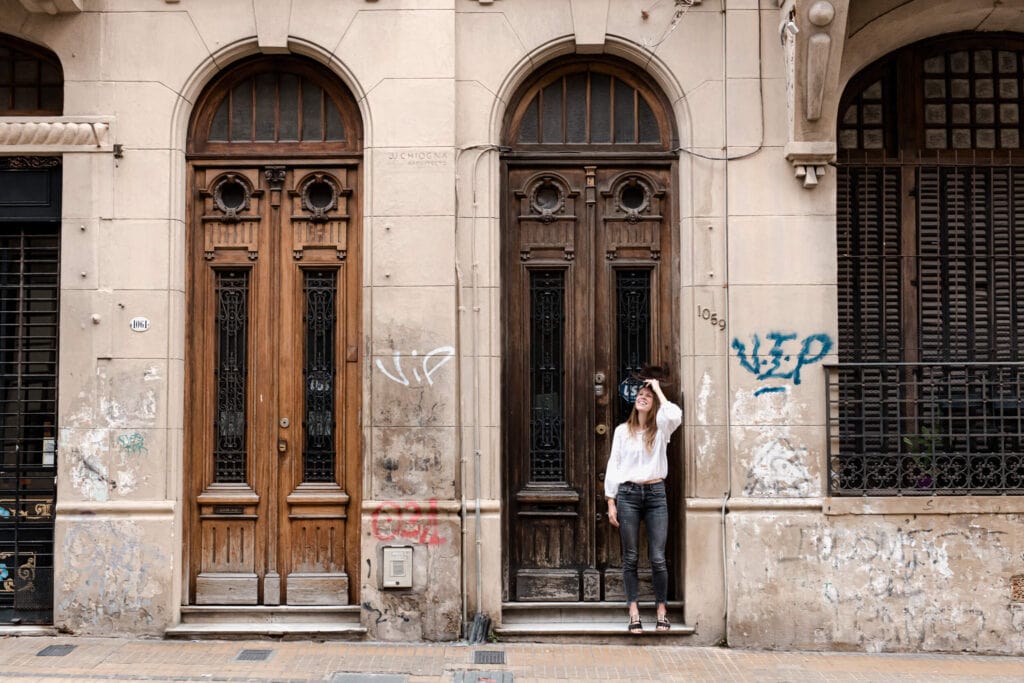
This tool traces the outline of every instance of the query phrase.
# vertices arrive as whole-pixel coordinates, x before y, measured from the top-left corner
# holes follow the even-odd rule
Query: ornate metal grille
[[[305,332],[304,355],[305,418],[304,422],[303,479],[308,482],[332,482],[335,478],[335,382],[336,368],[335,355],[337,271],[304,271],[304,291],[305,305],[304,322]]]
[[[547,483],[565,481],[564,402],[563,398],[565,365],[564,352],[565,318],[565,270],[532,271],[530,275],[531,310],[531,342],[530,365],[531,391],[530,440],[530,482]]]
[[[47,623],[52,619],[53,538],[56,459],[56,424],[59,298],[59,226],[40,224],[0,225],[0,622]]]
[[[616,290],[617,378],[617,382],[638,371],[649,362],[650,349],[651,293],[651,270],[616,270]],[[626,420],[633,406],[619,396],[616,407],[616,424]]]
[[[869,495],[994,494],[1009,493],[1024,494],[1024,363],[847,363],[827,367],[829,488],[832,493]]]
[[[927,59],[923,62],[925,148],[931,149],[1020,149],[1021,136],[1022,73],[1021,59],[1024,54],[1018,51],[983,49],[961,49],[946,52]]]
[[[214,423],[214,481],[222,483],[241,483],[246,481],[247,467],[247,433],[248,325],[250,272],[246,270],[217,270],[215,285],[215,298],[217,305],[215,324],[217,338],[215,368],[217,384],[216,408]]]

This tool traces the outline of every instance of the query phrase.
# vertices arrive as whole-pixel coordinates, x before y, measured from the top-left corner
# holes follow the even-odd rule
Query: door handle
[[[279,439],[278,444],[278,449],[279,453],[283,454],[287,452],[287,441],[284,439]]]

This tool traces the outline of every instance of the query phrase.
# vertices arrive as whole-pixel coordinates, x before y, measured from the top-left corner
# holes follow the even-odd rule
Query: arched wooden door
[[[624,377],[651,361],[671,364],[677,356],[678,254],[675,212],[675,156],[669,108],[650,83],[624,65],[574,60],[553,65],[520,91],[506,125],[506,144],[511,150],[502,156],[505,192],[502,235],[503,421],[506,599],[517,601],[595,601],[624,599],[618,532],[607,522],[602,483],[615,425],[627,417],[630,406],[618,397],[617,386]],[[680,589],[680,527],[673,526],[670,553],[674,591]],[[681,459],[675,455],[669,493],[677,510],[682,478]],[[643,591],[650,593],[649,573],[641,573]],[[673,383],[678,395],[678,372]]]
[[[202,605],[344,605],[357,600],[359,504],[361,440],[357,422],[360,398],[360,191],[361,127],[352,98],[323,68],[301,59],[264,57],[245,62],[211,83],[196,107],[189,138],[188,297],[186,416],[187,548],[190,602]]]

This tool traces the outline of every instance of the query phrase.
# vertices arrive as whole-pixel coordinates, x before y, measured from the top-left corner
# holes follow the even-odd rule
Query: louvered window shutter
[[[901,230],[900,167],[870,167],[844,166],[839,169],[837,190],[839,209],[837,217],[839,301],[839,353],[842,362],[900,361],[903,344],[900,281],[900,238]]]
[[[1017,361],[1021,359],[1019,346],[1024,330],[1021,301],[1024,271],[1024,211],[1024,170],[1011,167],[948,167],[922,167],[918,169],[918,269],[920,320],[921,360],[927,362]]]

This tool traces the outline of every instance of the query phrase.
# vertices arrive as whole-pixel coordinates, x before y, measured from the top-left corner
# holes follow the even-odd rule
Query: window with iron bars
[[[840,108],[837,200],[839,363],[827,368],[829,494],[833,495],[983,495],[1024,493],[1024,204],[1024,152],[1021,148],[1024,101],[1024,42],[1018,37],[960,35],[914,44],[871,65],[849,83]]]

